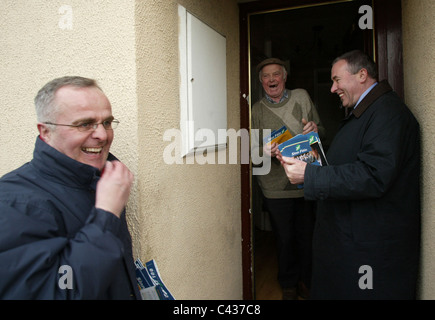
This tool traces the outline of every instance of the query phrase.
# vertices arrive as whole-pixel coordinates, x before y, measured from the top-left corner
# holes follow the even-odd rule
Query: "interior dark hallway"
[[[287,89],[303,88],[307,90],[319,113],[322,123],[326,129],[326,136],[322,140],[323,147],[327,150],[335,134],[343,114],[337,96],[330,93],[331,82],[330,77],[331,64],[334,58],[347,51],[355,49],[360,49],[373,54],[373,30],[361,30],[358,26],[358,21],[360,17],[358,10],[360,6],[367,4],[371,5],[372,1],[360,0],[353,1],[338,1],[320,5],[292,7],[281,10],[277,10],[254,13],[249,16],[248,28],[249,32],[250,71],[250,88],[251,106],[263,96],[263,90],[255,70],[258,63],[269,57],[277,57],[286,62],[289,75],[286,84]],[[255,298],[261,300],[280,300],[283,295],[277,281],[277,262],[274,235],[268,219],[268,213],[263,211],[261,191],[253,175],[252,180],[253,237],[254,249],[253,255]]]

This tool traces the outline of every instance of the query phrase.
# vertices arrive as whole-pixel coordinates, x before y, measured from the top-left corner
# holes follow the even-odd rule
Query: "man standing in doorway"
[[[367,55],[360,51],[352,51],[337,58],[333,63],[331,74],[333,83],[331,91],[339,96],[347,114],[327,153],[329,167],[312,166],[300,161],[279,155],[291,183],[304,183],[306,199],[317,200],[317,212],[313,243],[313,262],[312,299],[414,299],[419,261],[420,227],[420,150],[419,125],[411,112],[386,81],[377,82],[377,66]]]
[[[266,95],[252,107],[252,129],[258,129],[259,136],[253,135],[253,146],[261,156],[264,153],[272,157],[270,173],[256,176],[263,195],[264,206],[269,214],[273,230],[277,241],[278,257],[278,280],[283,290],[283,299],[295,299],[299,296],[308,299],[311,274],[311,248],[314,213],[311,204],[306,203],[303,198],[303,190],[290,183],[281,164],[276,158],[278,147],[276,143],[263,145],[263,129],[277,130],[285,126],[293,136],[301,133],[318,132],[320,136],[324,133],[324,129],[321,125],[319,116],[306,90],[302,89],[290,90],[286,89],[287,72],[283,61],[276,58],[272,58],[262,61],[257,67],[260,81]]]

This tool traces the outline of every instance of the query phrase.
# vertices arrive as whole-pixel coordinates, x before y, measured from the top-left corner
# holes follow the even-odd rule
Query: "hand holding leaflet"
[[[304,174],[306,165],[311,164],[321,166],[328,165],[319,136],[316,132],[311,132],[305,135],[301,134],[296,136],[289,140],[282,143],[278,146],[279,150],[279,154],[277,157],[281,162],[286,172],[286,174],[292,184],[298,184],[298,188],[303,188]]]

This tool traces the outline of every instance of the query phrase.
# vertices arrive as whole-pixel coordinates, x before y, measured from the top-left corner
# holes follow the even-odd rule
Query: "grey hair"
[[[34,100],[37,118],[38,122],[44,122],[55,121],[54,117],[58,107],[54,104],[55,96],[56,92],[61,88],[65,86],[72,86],[78,88],[95,87],[101,90],[96,81],[93,79],[86,78],[78,76],[65,76],[52,80],[43,86],[38,92]]]
[[[355,74],[363,68],[367,70],[368,75],[373,79],[378,79],[378,74],[377,67],[375,63],[367,54],[360,50],[353,50],[342,55],[338,57],[333,61],[332,66],[336,63],[341,60],[345,60],[348,66],[348,70],[351,74]]]

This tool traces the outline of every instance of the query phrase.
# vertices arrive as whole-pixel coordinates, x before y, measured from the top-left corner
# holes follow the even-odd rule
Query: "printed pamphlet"
[[[292,138],[291,134],[288,130],[286,126],[284,126],[279,129],[272,131],[272,133],[263,139],[264,144],[271,144],[275,142],[278,144],[280,144]]]
[[[278,145],[278,147],[282,155],[286,157],[293,157],[299,160],[304,161],[310,164],[321,166],[327,166],[328,164],[320,139],[317,133],[314,131],[304,135],[300,134]],[[303,188],[303,185],[298,185],[299,188]]]
[[[143,300],[175,300],[175,299],[168,289],[167,289],[162,280],[158,269],[155,260],[149,260],[144,266],[140,259],[135,260],[136,270],[136,275],[137,281],[141,295]]]

